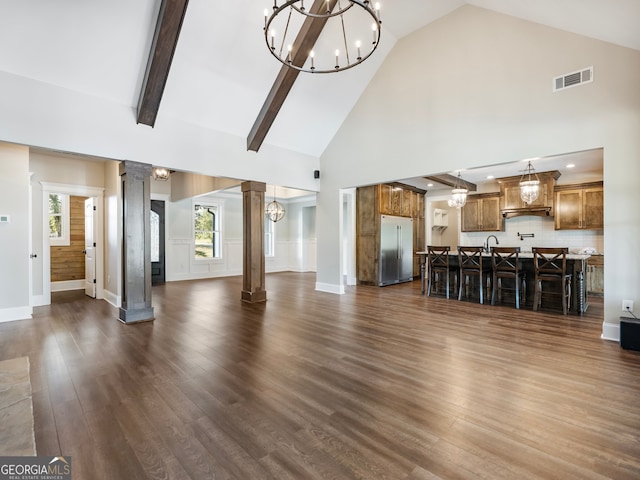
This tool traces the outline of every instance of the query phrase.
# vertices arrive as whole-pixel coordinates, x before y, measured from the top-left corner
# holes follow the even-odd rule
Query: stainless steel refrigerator
[[[379,284],[381,286],[405,282],[413,280],[413,222],[412,218],[384,215],[382,215],[380,231]]]

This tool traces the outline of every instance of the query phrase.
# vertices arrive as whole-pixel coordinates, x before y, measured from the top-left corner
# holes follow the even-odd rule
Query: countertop
[[[568,253],[566,256],[567,260],[586,260],[593,255],[587,254],[576,254]],[[523,251],[519,253],[519,258],[526,259],[533,259],[533,252],[527,252]],[[491,252],[483,252],[481,256],[487,257],[491,257]],[[451,255],[457,256],[457,250],[452,250],[448,253]],[[416,254],[425,255],[429,253],[426,251],[417,251]]]

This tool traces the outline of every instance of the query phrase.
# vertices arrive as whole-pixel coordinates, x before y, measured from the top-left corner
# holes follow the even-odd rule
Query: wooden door
[[[583,190],[583,211],[582,228],[589,229],[596,229],[604,227],[603,202],[603,188],[591,188]]]
[[[502,219],[500,212],[499,197],[494,198],[485,198],[481,200],[481,222],[480,227],[482,231],[501,231]]]
[[[480,205],[480,201],[477,199],[471,199],[467,196],[467,201],[465,205],[461,210],[461,230],[464,232],[480,231],[481,214]]]
[[[84,242],[85,266],[85,294],[92,298],[96,298],[96,268],[95,249],[96,245],[95,240],[95,221],[96,209],[94,203],[94,198],[90,197],[84,201],[85,219],[85,238]]]
[[[556,192],[555,210],[555,230],[568,229],[580,229],[582,216],[582,190],[577,189],[565,190]]]

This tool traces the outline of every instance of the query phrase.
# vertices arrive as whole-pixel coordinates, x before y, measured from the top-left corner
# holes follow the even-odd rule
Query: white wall
[[[636,247],[640,233],[640,210],[628,205],[640,205],[640,189],[636,188],[640,172],[640,52],[535,24],[471,6],[466,6],[399,41],[322,157],[321,191],[318,197],[318,255],[324,259],[318,266],[317,288],[340,292],[342,285],[340,222],[335,221],[341,210],[339,189],[417,176],[602,147],[604,151],[605,214],[605,322],[603,336],[615,339],[622,298],[640,302],[640,252]],[[556,93],[552,92],[552,78],[593,65],[595,82]]]
[[[241,194],[221,193],[198,197],[196,201],[191,198],[174,202],[167,202],[167,214],[168,224],[166,242],[166,280],[170,281],[242,275],[243,249],[243,210]],[[303,226],[313,221],[308,218],[311,214],[308,209],[314,209],[315,200],[293,201],[278,199],[285,206],[286,216],[275,225],[275,256],[265,258],[265,272],[288,271],[315,271],[315,232]],[[195,201],[203,203],[220,205],[222,209],[222,257],[217,259],[195,260],[194,255],[193,232],[193,206]],[[268,194],[265,201],[270,201]]]
[[[319,168],[319,158],[264,144],[259,153],[246,151],[246,138],[204,128],[166,116],[159,119],[154,128],[136,123],[135,112],[131,107],[23,77],[0,71],[0,91],[12,94],[0,96],[0,141],[5,141],[62,151],[67,151],[117,160],[125,159],[185,171],[197,172],[207,175],[258,181],[315,191],[319,188],[319,181],[313,178],[313,171]]]
[[[25,147],[7,144],[0,142],[0,163],[2,170],[0,177],[0,215],[9,215],[10,222],[0,224],[0,322],[21,319],[30,318],[32,311],[30,304],[29,285],[30,256],[29,245],[29,224],[30,220],[29,203],[29,150]]]

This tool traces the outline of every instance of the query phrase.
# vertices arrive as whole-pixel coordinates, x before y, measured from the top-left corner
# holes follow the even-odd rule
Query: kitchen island
[[[572,275],[570,312],[578,314],[583,314],[588,309],[587,277],[588,273],[587,262],[591,255],[585,254],[572,254],[570,253],[566,255],[567,265],[567,272]],[[533,306],[534,288],[534,275],[533,252],[521,252],[518,257],[522,264],[522,269],[526,274],[526,278],[527,288],[524,306]],[[425,284],[428,251],[419,251],[415,253],[420,256],[421,293],[425,295]],[[457,251],[451,251],[449,254],[449,260],[450,268],[455,272],[458,268],[459,264]],[[491,264],[491,252],[482,253],[484,266],[485,259],[490,270]]]

